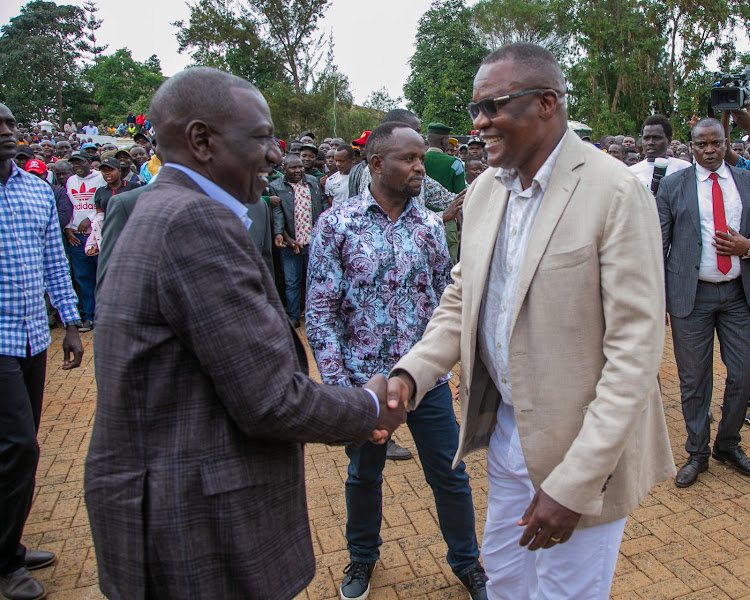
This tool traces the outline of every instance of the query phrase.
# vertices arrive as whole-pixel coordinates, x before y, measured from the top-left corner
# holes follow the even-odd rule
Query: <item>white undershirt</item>
[[[732,280],[740,275],[740,256],[731,256],[731,270],[725,275],[718,268],[716,249],[713,245],[715,232],[712,189],[713,181],[708,177],[712,172],[697,164],[695,165],[700,219],[700,224],[702,247],[699,271],[699,280],[716,283]],[[721,165],[716,171],[724,200],[725,217],[727,225],[736,231],[739,231],[741,221],[742,205],[735,181],[726,165],[723,161]]]

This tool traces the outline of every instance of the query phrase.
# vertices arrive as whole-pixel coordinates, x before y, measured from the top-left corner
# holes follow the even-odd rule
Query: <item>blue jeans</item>
[[[81,244],[77,246],[70,244],[68,249],[73,275],[80,289],[80,305],[81,317],[83,321],[94,321],[95,307],[94,291],[95,289],[98,256],[87,256],[85,253],[86,234],[81,234],[76,232],[75,235]]]
[[[287,313],[290,319],[295,320],[299,319],[301,311],[300,303],[301,293],[301,287],[304,280],[304,274],[308,259],[308,246],[304,246],[298,255],[289,247],[281,248],[281,262],[284,275],[286,291]]]
[[[445,383],[428,392],[416,410],[408,413],[407,423],[416,444],[427,482],[432,488],[441,531],[448,548],[447,561],[457,576],[465,574],[477,564],[479,552],[475,531],[475,520],[471,489],[463,460],[454,471],[451,466],[458,444],[458,427],[453,409],[450,387]],[[382,521],[382,473],[386,459],[386,446],[367,443],[356,449],[346,448],[350,460],[346,485],[347,520],[346,531],[347,545],[352,561],[370,563],[377,561],[382,540],[379,535]]]

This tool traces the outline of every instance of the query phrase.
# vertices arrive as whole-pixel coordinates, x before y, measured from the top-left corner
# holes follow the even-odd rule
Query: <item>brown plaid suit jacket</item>
[[[272,280],[246,229],[229,209],[205,195],[185,174],[166,167],[135,208],[113,253],[97,299],[95,350],[98,405],[85,471],[85,494],[98,561],[101,591],[111,600],[170,599],[292,599],[312,578],[315,567],[307,517],[303,465],[303,442],[364,441],[376,424],[376,407],[365,390],[328,387],[309,380],[303,350],[284,313]]]

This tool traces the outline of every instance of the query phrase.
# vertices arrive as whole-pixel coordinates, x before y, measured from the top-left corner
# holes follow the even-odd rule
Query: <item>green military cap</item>
[[[430,123],[427,129],[427,133],[430,133],[442,135],[449,135],[453,128],[445,125],[441,123]]]

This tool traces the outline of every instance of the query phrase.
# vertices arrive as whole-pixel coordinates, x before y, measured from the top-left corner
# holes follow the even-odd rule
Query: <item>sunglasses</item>
[[[514,93],[494,98],[485,98],[476,103],[470,102],[467,107],[472,120],[476,119],[481,111],[489,120],[498,116],[498,112],[509,100],[523,96],[540,92],[544,92],[551,88],[537,88]]]

